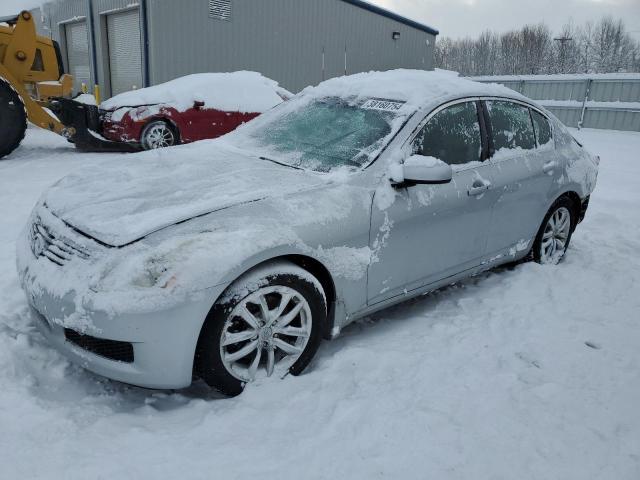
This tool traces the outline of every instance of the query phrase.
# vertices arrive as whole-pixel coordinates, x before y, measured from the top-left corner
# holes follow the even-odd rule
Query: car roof
[[[204,101],[208,108],[229,112],[262,113],[281,103],[290,93],[279,86],[277,82],[268,78],[257,72],[245,71],[223,73],[201,73],[188,75],[153,86],[125,92],[108,99],[101,104],[101,108],[105,110],[114,110],[119,108],[155,105],[168,105],[179,111],[184,111],[192,107],[195,101]]]
[[[400,69],[382,72],[370,72],[334,78],[326,81],[315,87],[310,87],[304,90],[302,94],[320,97],[363,98],[374,98],[392,100],[405,103],[404,108],[415,110],[435,102],[444,102],[458,98],[492,96],[503,97],[530,102],[530,100],[518,93],[501,85],[476,82],[459,76],[454,72],[439,70],[433,71]]]

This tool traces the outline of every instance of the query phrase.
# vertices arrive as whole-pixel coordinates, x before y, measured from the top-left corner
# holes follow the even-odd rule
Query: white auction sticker
[[[377,99],[369,99],[363,104],[361,108],[365,109],[385,111],[394,112],[399,111],[403,106],[406,102],[400,102],[391,100]]]

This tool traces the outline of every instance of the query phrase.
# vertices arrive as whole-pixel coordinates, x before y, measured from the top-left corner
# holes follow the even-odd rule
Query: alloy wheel
[[[569,211],[566,207],[560,207],[550,216],[545,227],[541,242],[540,259],[541,263],[550,264],[556,264],[561,260],[565,253],[570,235],[571,231],[571,215]]]
[[[147,149],[155,149],[168,147],[175,145],[175,135],[171,128],[163,122],[161,122],[150,125],[145,132],[144,139],[144,144]]]
[[[260,373],[269,377],[275,373],[284,375],[298,359],[305,349],[311,335],[312,325],[312,316],[309,304],[301,294],[292,288],[284,286],[267,286],[259,289],[248,296],[235,306],[224,325],[220,342],[220,355],[224,366],[231,375],[244,382],[252,382]]]

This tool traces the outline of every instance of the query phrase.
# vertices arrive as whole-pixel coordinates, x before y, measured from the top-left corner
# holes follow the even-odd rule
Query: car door
[[[488,127],[492,143],[490,163],[494,166],[493,173],[494,187],[498,195],[488,235],[487,249],[490,255],[495,256],[506,253],[512,256],[519,256],[528,250],[550,203],[562,172],[561,161],[555,149],[550,124],[544,115],[524,104],[505,100],[486,100],[484,104]]]
[[[393,204],[387,205],[374,196],[370,245],[377,260],[370,265],[368,279],[368,301],[371,305],[425,286],[480,264],[486,252],[487,231],[495,198],[491,185],[490,165],[483,161],[488,152],[483,119],[478,101],[461,101],[442,107],[428,117],[426,123],[411,141],[410,153],[437,158],[451,165],[455,171],[451,183],[432,185],[416,185],[397,189]]]

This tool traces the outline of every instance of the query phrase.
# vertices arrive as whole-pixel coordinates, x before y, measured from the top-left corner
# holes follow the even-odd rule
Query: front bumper
[[[195,351],[201,328],[214,301],[225,290],[222,286],[200,291],[196,299],[166,310],[149,313],[124,314],[113,317],[101,312],[87,312],[88,330],[80,332],[60,321],[75,308],[72,299],[58,299],[48,295],[29,296],[30,308],[34,323],[51,344],[71,361],[95,373],[111,379],[142,387],[164,389],[184,388],[191,384]],[[91,342],[78,341],[78,337],[112,341],[106,345],[131,345],[133,353],[131,360],[124,356],[106,355],[104,350],[91,348]],[[124,359],[117,361],[112,357]]]

